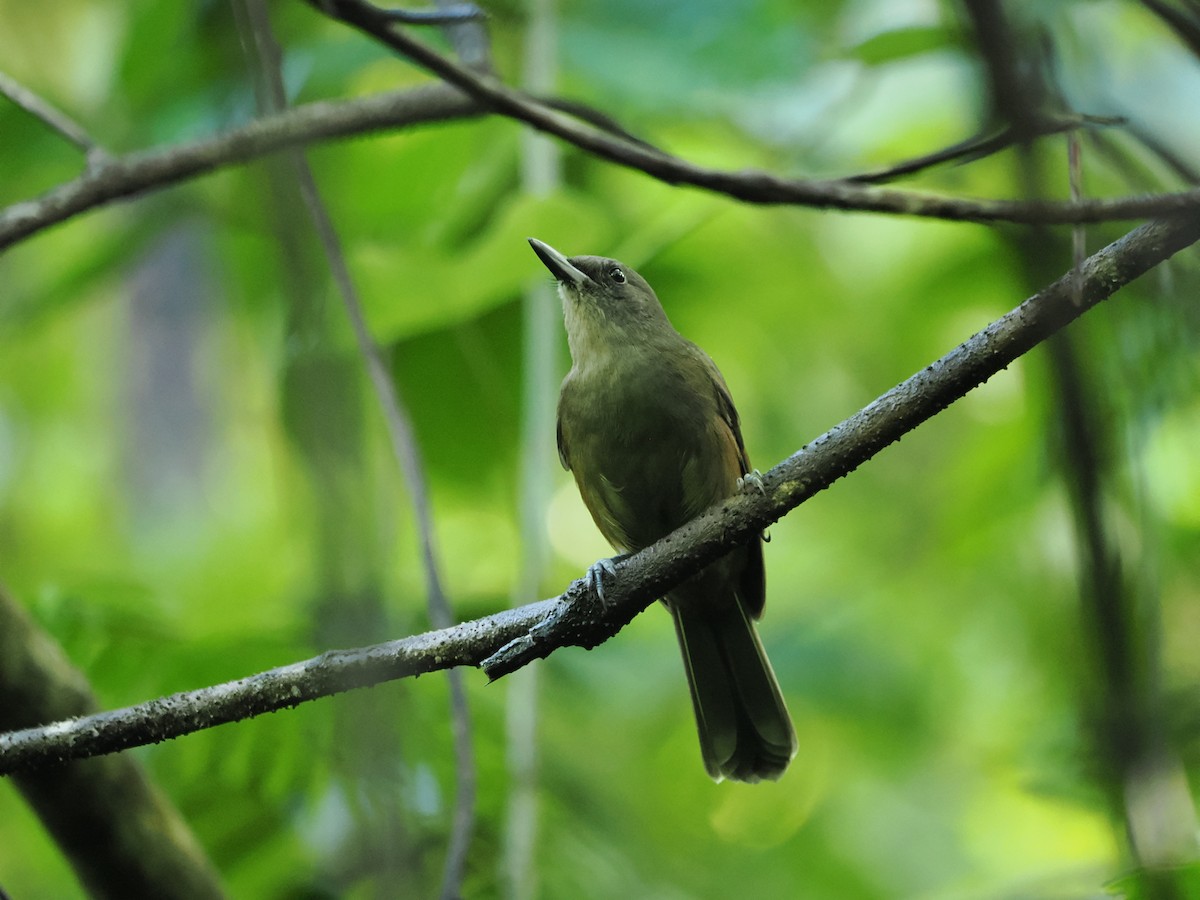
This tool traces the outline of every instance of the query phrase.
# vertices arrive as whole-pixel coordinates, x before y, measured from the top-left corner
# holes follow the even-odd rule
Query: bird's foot
[[[755,469],[745,475],[737,479],[737,490],[744,492],[751,489],[756,491],[761,495],[766,495],[766,489],[760,470]]]
[[[745,475],[737,479],[737,489],[741,492],[746,492],[752,490],[756,491],[760,496],[765,496],[766,492],[765,484],[760,471],[755,469]],[[764,543],[770,543],[770,535],[765,529],[761,536]]]
[[[616,564],[628,557],[629,554],[622,554],[616,557],[602,559],[593,564],[587,571],[584,577],[586,586],[595,593],[602,606],[606,609],[609,605],[605,595],[604,578],[616,578]]]

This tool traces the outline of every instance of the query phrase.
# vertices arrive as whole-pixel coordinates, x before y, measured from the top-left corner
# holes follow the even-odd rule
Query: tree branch
[[[1079,271],[1072,270],[1004,316],[767,472],[763,477],[765,494],[753,492],[724,501],[648,548],[618,563],[616,583],[604,589],[608,608],[595,624],[568,602],[558,606],[550,620],[480,664],[494,679],[547,654],[565,642],[594,647],[593,635],[614,624],[618,628],[685,577],[762,530],[979,385],[1115,291],[1200,238],[1200,214],[1144,224],[1090,257]]]
[[[100,161],[88,171],[32,200],[19,202],[0,211],[0,251],[30,235],[109,202],[167,186],[231,165],[242,163],[287,148],[301,146],[320,140],[424,123],[464,119],[486,114],[486,109],[451,86],[437,84],[401,90],[352,101],[314,103],[260,119],[220,135],[177,146],[142,151]]]
[[[877,187],[847,180],[789,179],[758,170],[731,172],[701,167],[603,130],[597,130],[565,117],[533,97],[457,63],[406,34],[380,10],[360,0],[304,0],[322,13],[355,27],[463,91],[492,110],[560,138],[600,158],[637,170],[670,184],[687,184],[751,203],[769,205],[791,204],[811,207],[875,212],[959,221],[1064,224],[1143,218],[1192,210],[1200,205],[1200,189],[1137,197],[1067,203],[964,199]]]
[[[1069,273],[766,473],[763,479],[765,494],[749,493],[726,500],[653,545],[617,564],[618,577],[606,591],[607,605],[602,607],[580,579],[559,596],[440,630],[360,649],[336,651],[229,683],[177,694],[125,709],[0,735],[0,775],[156,742],[356,688],[462,665],[482,666],[493,679],[566,645],[594,647],[614,634],[665,591],[792,510],[961,397],[1126,284],[1200,238],[1200,215],[1151,222],[1138,228],[1089,258],[1079,274],[1079,294],[1075,293],[1074,273]]]
[[[42,122],[84,153],[89,162],[97,162],[104,158],[104,152],[89,135],[84,128],[40,96],[3,72],[0,72],[0,92],[12,102]]]
[[[1010,126],[993,132],[977,134],[957,143],[921,156],[898,162],[883,168],[847,176],[844,180],[866,184],[878,184],[915,174],[945,163],[974,161],[1002,151],[1028,139],[1029,135],[1021,135]],[[1127,125],[1125,118],[1078,114],[1068,115],[1039,115],[1031,127],[1037,138],[1068,132],[1075,132],[1083,127]]]
[[[806,206],[962,221],[1061,224],[1135,219],[1184,212],[1200,207],[1200,187],[1178,192],[1064,203],[966,199],[876,187],[851,180],[788,179],[757,170],[730,172],[696,166],[604,125],[612,120],[602,113],[560,100],[538,100],[453,62],[391,28],[388,18],[380,13],[371,19],[379,33],[351,22],[459,88],[437,84],[351,101],[312,103],[209,138],[177,146],[141,151],[99,161],[86,173],[39,196],[0,210],[0,251],[25,238],[88,210],[288,148],[328,139],[417,124],[478,117],[492,111],[520,120],[611,162],[643,172],[668,184],[686,184],[753,204]],[[305,0],[317,8],[344,10],[351,3]],[[556,111],[569,108],[579,120],[603,126],[593,129]]]
[[[413,25],[452,25],[475,21],[484,18],[484,12],[473,4],[466,3],[462,4],[439,4],[437,8],[424,10],[392,9],[383,10],[385,14],[397,22]]]
[[[504,643],[528,631],[550,611],[556,601],[549,599],[444,629],[363,648],[329,651],[319,656],[231,682],[180,693],[134,706],[45,726],[0,735],[0,775],[57,764],[69,759],[95,756],[162,741],[207,728],[297,706],[303,702],[388,681],[466,665],[475,665]]]

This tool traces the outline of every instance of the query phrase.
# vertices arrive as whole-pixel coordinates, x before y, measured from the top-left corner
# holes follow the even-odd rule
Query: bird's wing
[[[711,375],[717,402],[718,414],[728,429],[736,445],[740,467],[739,477],[747,474],[752,470],[744,444],[740,428],[740,420],[729,389],[716,365],[706,356],[707,367]]]
[[[585,482],[576,472],[576,481],[583,499],[597,527],[609,543],[621,554],[641,547],[635,544],[629,533],[629,523],[637,520],[629,508],[627,499],[622,496],[622,489],[612,484],[601,472],[595,480]]]
[[[572,391],[573,385],[573,372],[570,372],[561,384],[556,415],[556,437],[559,459],[564,469],[571,472],[570,451],[569,444],[563,428],[563,412],[568,393]]]
[[[564,469],[571,471],[568,446],[564,436],[562,424],[561,414],[557,419],[556,429],[557,435],[557,443],[559,459]]]
[[[740,428],[740,421],[728,387],[715,364],[707,360],[712,374],[718,412],[726,439],[727,458],[732,462],[736,451],[736,463],[740,469],[736,477],[746,476],[753,471],[744,444]],[[745,549],[745,567],[741,577],[738,594],[745,611],[754,619],[761,617],[765,603],[765,579],[761,539],[754,539]]]

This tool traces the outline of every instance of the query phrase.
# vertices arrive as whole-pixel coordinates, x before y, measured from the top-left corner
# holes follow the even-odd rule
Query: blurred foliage
[[[538,880],[544,897],[963,897],[1145,895],[1104,790],[1088,710],[1094,656],[1081,623],[1072,521],[1058,471],[1047,365],[1037,351],[775,526],[767,553],[770,598],[762,633],[798,724],[801,754],[778,785],[712,785],[703,774],[669,618],[653,609],[596,652],[562,651],[541,665]],[[267,164],[257,163],[84,215],[0,255],[0,577],[68,651],[111,707],[234,678],[347,643],[384,640],[426,627],[411,511],[340,308],[306,224],[275,207]],[[569,252],[617,255],[648,276],[678,328],[711,352],[735,392],[754,464],[766,469],[1032,293],[1006,229],[740,204],[655,182],[566,149],[563,188],[543,199],[520,192],[518,125],[494,118],[336,143],[309,151],[377,338],[391,349],[427,464],[448,592],[462,619],[504,607],[516,576],[522,291],[546,275],[523,241],[534,234]],[[984,78],[953,4],[929,1],[569,3],[560,8],[561,92],[607,110],[650,141],[701,163],[803,174],[852,174],[940,148],[982,128]],[[137,751],[189,820],[238,897],[432,896],[439,878],[453,784],[445,683],[435,676],[330,700]],[[1193,781],[1200,767],[1200,396],[1196,253],[1189,250],[1071,328],[1118,440],[1110,498],[1118,536],[1152,605],[1171,736]],[[6,72],[68,112],[112,152],[183,141],[243,122],[254,113],[253,89],[227,4],[0,1],[0,60]],[[1038,5],[1064,95],[1076,111],[1127,117],[1128,125],[1085,135],[1086,192],[1094,196],[1179,187],[1178,173],[1139,134],[1200,167],[1200,68],[1165,26],[1135,2],[1059,0]],[[404,62],[293,1],[272,4],[292,101],[352,96],[423,80]],[[503,692],[468,672],[481,796],[466,895],[496,895],[508,789]],[[69,870],[9,786],[0,787],[0,883],[13,897],[80,896]],[[83,161],[36,120],[0,101],[0,203],[31,197],[79,172]],[[541,586],[551,596],[606,551],[565,474],[558,471],[547,528],[557,555]],[[1013,153],[919,175],[914,185],[968,195],[1013,196],[1019,188]],[[528,12],[510,0],[488,8],[498,68],[515,80]],[[1038,143],[1051,194],[1066,195],[1063,137]],[[1066,233],[1046,242],[1053,270],[1069,268]],[[1088,229],[1092,250],[1123,232],[1120,223]]]

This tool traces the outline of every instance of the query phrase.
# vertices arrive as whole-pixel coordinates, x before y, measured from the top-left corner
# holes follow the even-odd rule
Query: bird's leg
[[[745,475],[737,479],[737,487],[739,491],[744,492],[751,490],[757,491],[760,495],[765,496],[766,490],[762,475],[759,470],[755,469]],[[770,535],[765,529],[761,535],[763,542],[770,543]]]
[[[616,576],[616,564],[629,557],[629,552],[609,558],[602,559],[590,566],[584,577],[585,583],[589,589],[594,591],[602,606],[607,610],[608,604],[604,592],[604,577],[612,578]]]

